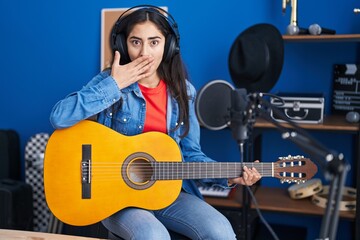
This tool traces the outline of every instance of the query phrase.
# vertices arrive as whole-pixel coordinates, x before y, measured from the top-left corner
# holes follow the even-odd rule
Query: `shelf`
[[[272,211],[293,213],[315,215],[324,215],[325,209],[317,206],[311,202],[311,198],[297,199],[290,199],[287,189],[278,188],[270,187],[260,187],[256,192],[255,196],[256,196],[260,209],[265,210]],[[353,219],[355,218],[355,211],[340,211],[340,217],[344,218]]]
[[[324,119],[323,123],[317,124],[307,124],[309,123],[298,124],[301,128],[306,129],[312,130],[333,131],[339,131],[352,132],[356,133],[360,130],[359,123],[350,123],[345,120],[345,116],[331,115],[329,116],[325,116]],[[275,128],[275,125],[260,118],[255,120],[257,121],[256,122],[254,126],[256,128]],[[292,127],[289,124],[285,123],[281,123],[282,126],[290,128]]]
[[[311,198],[299,199],[291,199],[286,189],[273,187],[266,187],[258,186],[255,192],[255,197],[259,205],[259,209],[264,211],[279,212],[310,215],[323,216],[325,211],[325,209],[317,206],[311,202]],[[228,198],[205,197],[206,202],[215,207],[222,208],[228,208],[237,209],[241,208],[242,196],[242,188],[237,186],[236,190],[231,193]],[[341,218],[345,218],[351,220],[355,219],[355,211],[340,211],[339,215]],[[252,204],[251,207],[253,209],[256,207]]]
[[[343,42],[341,41],[348,42],[360,42],[360,34],[337,34],[333,35],[283,35],[283,37],[284,41],[289,42]]]

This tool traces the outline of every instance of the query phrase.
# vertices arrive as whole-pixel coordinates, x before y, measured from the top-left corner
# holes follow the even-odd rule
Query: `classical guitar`
[[[134,136],[124,136],[105,126],[95,122],[84,120],[69,128],[54,131],[47,143],[44,162],[44,187],[46,200],[51,211],[59,219],[68,224],[80,226],[92,224],[97,222],[124,208],[133,206],[152,210],[164,208],[172,203],[180,193],[183,179],[228,178],[232,178],[240,176],[244,165],[256,168],[262,176],[279,178],[283,181],[295,182],[304,181],[312,178],[317,171],[316,165],[307,158],[297,157],[280,158],[277,162],[268,163],[208,162],[182,162],[182,156],[178,145],[172,138],[165,134],[157,132],[149,132]]]

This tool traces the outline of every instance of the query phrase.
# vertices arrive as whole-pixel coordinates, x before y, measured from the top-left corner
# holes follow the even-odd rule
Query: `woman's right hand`
[[[150,56],[142,56],[125,65],[120,65],[120,59],[121,57],[119,52],[115,51],[114,61],[112,65],[111,76],[114,78],[118,85],[119,89],[122,89],[140,80],[141,79],[149,77],[150,73],[147,70],[152,66],[154,62],[154,58]]]

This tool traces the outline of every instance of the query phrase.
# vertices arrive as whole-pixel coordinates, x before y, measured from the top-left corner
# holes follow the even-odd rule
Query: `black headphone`
[[[114,26],[111,33],[110,44],[113,52],[118,50],[121,56],[120,64],[128,63],[131,61],[127,50],[126,37],[123,32],[120,31],[122,22],[130,15],[124,15],[134,9],[139,8],[144,11],[155,13],[165,19],[169,25],[172,32],[166,36],[165,48],[164,50],[163,61],[168,62],[172,57],[180,52],[180,48],[179,43],[180,37],[177,24],[172,16],[166,11],[161,8],[151,5],[138,5],[128,9],[121,14]]]

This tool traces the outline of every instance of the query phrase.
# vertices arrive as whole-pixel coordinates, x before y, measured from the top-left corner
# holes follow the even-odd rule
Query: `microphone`
[[[289,24],[287,27],[287,34],[290,35],[304,35],[309,34],[308,29],[303,28],[299,28],[298,26],[293,24]]]
[[[351,111],[347,113],[346,116],[346,120],[350,123],[355,123],[359,122],[360,118],[360,114],[359,113],[354,111]]]
[[[298,26],[293,24],[289,24],[287,27],[287,34],[290,35],[297,35],[299,34],[299,30],[300,30]]]
[[[308,31],[311,35],[315,35],[328,34],[336,34],[336,31],[335,30],[319,27],[321,26],[317,24],[313,24],[309,26]]]
[[[232,90],[231,94],[231,98],[230,121],[231,119],[230,127],[232,131],[232,135],[235,140],[240,143],[244,143],[248,138],[248,119],[249,119],[247,110],[249,105],[249,100],[247,96],[247,92],[245,88],[240,88],[242,89],[238,89]]]

